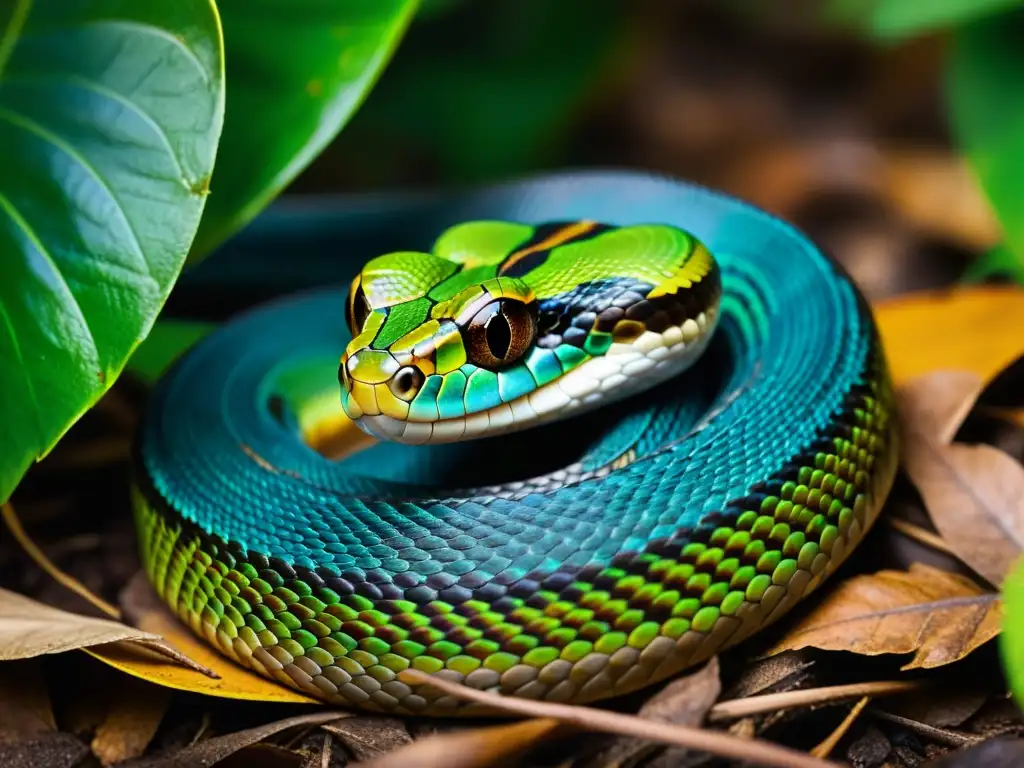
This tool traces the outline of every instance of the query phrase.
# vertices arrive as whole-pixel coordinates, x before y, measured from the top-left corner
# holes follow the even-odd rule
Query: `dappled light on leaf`
[[[998,595],[987,592],[969,579],[921,564],[913,564],[909,571],[884,571],[851,577],[834,585],[806,616],[789,628],[784,636],[768,650],[768,654],[811,646],[823,650],[844,651],[865,655],[894,654],[915,654],[902,669],[931,668],[958,661],[998,634],[1001,620],[1001,606]]]

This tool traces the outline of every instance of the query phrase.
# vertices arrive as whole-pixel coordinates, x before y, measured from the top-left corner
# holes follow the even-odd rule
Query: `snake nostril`
[[[397,397],[406,401],[411,401],[419,391],[425,380],[424,374],[415,366],[406,366],[399,369],[391,378],[388,383],[389,390]]]

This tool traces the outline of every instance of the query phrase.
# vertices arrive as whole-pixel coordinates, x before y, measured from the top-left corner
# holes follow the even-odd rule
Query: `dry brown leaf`
[[[205,768],[213,765],[244,748],[257,743],[288,729],[303,726],[318,725],[348,716],[346,712],[332,711],[317,711],[230,734],[209,739],[190,746],[171,755],[137,759],[120,764],[119,768]]]
[[[912,427],[913,431],[940,444],[950,443],[983,389],[984,382],[980,376],[968,370],[941,370],[911,379],[897,389],[898,411],[904,421],[903,428]]]
[[[27,659],[0,664],[0,743],[11,743],[28,740],[56,730],[48,689],[37,659]]]
[[[526,717],[551,718],[583,730],[614,733],[650,740],[747,762],[752,765],[780,768],[840,768],[835,763],[818,759],[803,753],[766,741],[739,738],[725,733],[686,726],[655,722],[644,718],[589,707],[510,697],[475,689],[431,676],[417,670],[406,669],[398,677],[405,681],[435,688],[442,693],[479,705],[479,713],[506,713]]]
[[[1024,763],[1024,739],[1003,737],[992,739],[967,749],[951,752],[927,764],[921,768],[1020,768]]]
[[[637,714],[641,717],[660,722],[691,726],[698,726],[702,724],[708,711],[722,692],[717,655],[695,672],[674,680],[645,702]],[[601,759],[603,765],[608,766],[632,765],[657,750],[658,746],[631,737],[619,737],[606,749],[602,750]]]
[[[359,768],[489,768],[508,764],[513,757],[526,751],[560,728],[561,724],[556,719],[540,718],[509,724],[445,732],[419,739],[408,745],[382,755],[367,762],[358,763]]]
[[[136,629],[114,621],[70,613],[38,602],[17,593],[0,588],[0,661],[29,658],[126,640],[147,640],[155,643],[162,641],[158,635]]]
[[[1024,549],[1024,466],[1003,451],[988,445],[947,444],[981,391],[981,379],[965,372],[933,374],[915,379],[899,390],[898,403],[903,437],[901,451],[902,464],[921,496],[935,526],[951,550],[969,566],[996,586],[1001,585],[1006,574]]]
[[[914,657],[903,669],[936,667],[959,660],[998,634],[1001,622],[1002,606],[997,594],[987,592],[969,579],[915,562],[907,572],[887,570],[853,577],[839,583],[767,653],[771,654],[807,647],[869,655],[914,653]]]
[[[97,730],[91,744],[92,751],[103,765],[107,766],[140,756],[153,738],[170,704],[170,690],[126,677],[116,697],[112,697],[109,710]]]

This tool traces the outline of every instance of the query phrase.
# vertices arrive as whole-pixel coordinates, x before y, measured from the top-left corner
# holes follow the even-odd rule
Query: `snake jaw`
[[[373,413],[349,414],[363,431],[378,439],[406,444],[447,443],[473,438],[496,436],[581,414],[614,401],[628,397],[680,374],[694,364],[704,352],[717,327],[719,307],[717,301],[695,317],[659,333],[645,331],[629,342],[613,343],[603,355],[583,358],[574,366],[544,384],[508,401],[448,418],[415,418],[424,411],[414,407],[400,413],[382,406]],[[422,390],[426,396],[440,388],[429,380],[443,377],[427,377]],[[439,413],[435,403],[432,413]]]

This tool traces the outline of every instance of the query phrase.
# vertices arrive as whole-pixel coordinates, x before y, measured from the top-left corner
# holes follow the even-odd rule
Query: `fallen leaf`
[[[322,706],[321,702],[259,675],[233,662],[199,639],[174,617],[155,593],[142,572],[136,574],[121,593],[120,600],[126,618],[141,629],[163,638],[196,662],[214,671],[215,678],[175,665],[169,664],[159,657],[142,649],[123,645],[94,647],[86,650],[90,655],[123,672],[164,687],[218,697],[269,702],[314,704]]]
[[[870,711],[873,716],[894,723],[931,741],[957,747],[969,746],[978,743],[982,737],[962,733],[932,726],[914,720],[890,713],[881,709],[872,708]]]
[[[725,693],[722,698],[729,699],[747,698],[761,693],[789,691],[798,688],[813,678],[815,660],[809,656],[812,651],[791,651],[768,657],[756,659],[745,665],[738,679]]]
[[[881,766],[892,750],[892,746],[885,734],[873,725],[869,725],[861,736],[851,743],[846,752],[846,756],[852,766]]]
[[[637,714],[641,717],[655,721],[681,725],[698,726],[702,724],[708,711],[717,699],[721,691],[718,660],[716,656],[695,672],[674,680],[645,702]],[[660,747],[631,737],[619,737],[601,753],[602,764],[608,766],[634,765],[646,759]],[[668,763],[673,764],[681,760],[683,751],[671,748],[665,758],[671,757]]]
[[[122,683],[124,687],[111,700],[109,710],[97,730],[91,744],[92,751],[104,766],[108,766],[142,755],[155,734],[170,704],[170,693],[167,689],[126,678]]]
[[[551,718],[584,730],[614,733],[650,740],[747,762],[756,765],[784,768],[840,768],[837,764],[812,757],[806,754],[767,741],[738,738],[730,734],[687,726],[656,722],[643,718],[585,706],[571,705],[506,696],[471,688],[412,669],[407,669],[398,674],[400,679],[425,686],[424,695],[433,687],[445,694],[479,705],[478,714],[502,713],[539,718]],[[396,762],[382,765],[398,766],[407,764]]]
[[[998,587],[1014,562],[1024,549],[1024,466],[1003,451],[985,444],[948,443],[981,391],[981,379],[969,373],[940,373],[917,378],[898,390],[898,408],[902,433],[901,456],[902,465],[918,491],[936,528],[951,550],[970,567]]]
[[[19,661],[11,661],[0,665],[0,743],[12,743],[33,739],[56,730],[48,689],[37,659],[27,659]]]
[[[205,740],[169,755],[135,759],[120,764],[119,768],[205,768],[213,765],[244,748],[258,743],[285,730],[296,727],[316,725],[346,717],[348,713],[336,711],[319,711],[285,719],[253,728]]]
[[[909,571],[886,570],[853,577],[839,583],[802,619],[789,629],[785,636],[769,650],[768,654],[807,647],[869,655],[914,653],[914,658],[903,669],[938,667],[961,659],[999,633],[1002,611],[999,595],[985,591],[970,579],[921,564],[912,564]]]
[[[154,643],[162,642],[160,636],[133,628],[117,622],[70,613],[38,602],[0,587],[0,661],[30,658],[46,654],[54,654],[108,643],[145,640]]]
[[[939,444],[949,444],[983,390],[983,379],[975,373],[965,370],[941,370],[913,378],[897,389],[897,409],[904,422],[904,429],[909,427],[922,438],[926,438]]]
[[[966,749],[950,753],[924,764],[920,768],[1018,768],[1024,764],[1024,739],[1016,738],[996,738]]]
[[[873,309],[896,387],[917,376],[932,372],[938,367],[971,371],[987,381],[1014,361],[1023,352],[1020,330],[1024,325],[1024,289],[1012,286],[986,286],[917,292],[875,304]]]
[[[397,718],[357,716],[322,725],[322,729],[337,737],[356,760],[365,761],[410,743],[412,739],[403,721]]]

